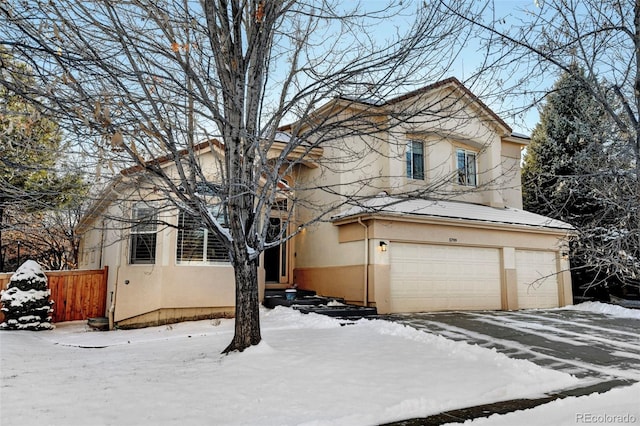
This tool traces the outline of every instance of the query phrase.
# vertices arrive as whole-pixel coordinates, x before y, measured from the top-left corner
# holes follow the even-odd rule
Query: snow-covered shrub
[[[6,290],[1,292],[0,300],[2,304],[2,311],[5,318],[4,322],[0,324],[0,328],[5,329],[40,330],[46,330],[54,328],[51,315],[53,303],[50,299],[50,292],[47,278],[37,262],[29,260],[20,266],[11,278]]]

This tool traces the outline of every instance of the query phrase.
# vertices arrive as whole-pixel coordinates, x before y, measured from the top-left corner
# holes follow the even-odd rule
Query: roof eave
[[[340,226],[365,220],[391,220],[401,222],[416,222],[428,224],[435,224],[476,228],[499,230],[525,230],[529,232],[567,236],[575,234],[575,228],[565,228],[517,223],[491,221],[465,218],[426,215],[386,212],[362,212],[347,216],[331,218],[333,225]]]

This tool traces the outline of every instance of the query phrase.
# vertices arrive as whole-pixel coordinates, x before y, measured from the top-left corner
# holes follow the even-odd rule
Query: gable
[[[406,108],[410,105],[421,105],[423,100],[429,104],[436,105],[437,99],[444,103],[443,113],[449,113],[455,116],[457,111],[462,111],[467,108],[471,112],[468,117],[476,117],[493,128],[496,133],[501,136],[508,136],[512,134],[512,129],[492,110],[458,80],[454,76],[410,92],[387,101],[385,105]]]

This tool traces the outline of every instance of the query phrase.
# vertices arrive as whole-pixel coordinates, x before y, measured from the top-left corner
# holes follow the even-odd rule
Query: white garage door
[[[414,312],[444,310],[476,310],[501,308],[501,289],[500,258],[498,249],[447,246],[407,243],[392,243],[389,248],[391,265],[390,278],[390,307],[392,312]]]
[[[556,256],[554,252],[546,251],[536,251],[516,250],[516,257],[518,304],[519,309],[536,308],[559,307],[558,292],[558,281],[556,261]]]

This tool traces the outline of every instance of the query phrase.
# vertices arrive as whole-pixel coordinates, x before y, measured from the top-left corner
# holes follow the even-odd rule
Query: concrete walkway
[[[529,408],[568,396],[580,396],[598,392],[604,392],[614,387],[629,385],[640,380],[640,320],[614,317],[596,313],[568,310],[526,310],[511,312],[493,311],[404,314],[386,316],[385,319],[405,324],[426,332],[496,350],[512,358],[525,359],[544,367],[562,371],[583,379],[583,387],[563,390],[540,399],[503,401],[493,404],[454,410],[427,418],[397,422],[392,425],[438,425],[446,423],[464,422],[465,420]]]

